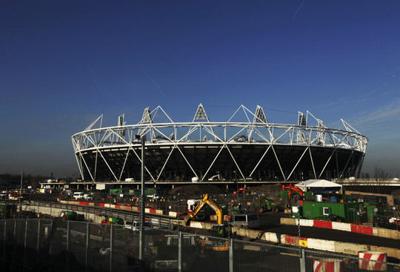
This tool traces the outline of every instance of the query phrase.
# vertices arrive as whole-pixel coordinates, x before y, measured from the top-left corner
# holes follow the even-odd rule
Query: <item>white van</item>
[[[74,192],[72,197],[76,200],[80,200],[84,198],[84,193],[82,192]]]
[[[139,230],[140,228],[140,224],[139,222],[135,220],[136,221],[126,222],[125,220],[124,227],[124,228],[129,229],[135,231]]]

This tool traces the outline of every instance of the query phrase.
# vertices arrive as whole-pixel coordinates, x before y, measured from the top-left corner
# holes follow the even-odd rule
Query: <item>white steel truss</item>
[[[257,105],[254,113],[241,104],[226,122],[218,122],[210,121],[203,105],[199,103],[192,122],[175,122],[159,105],[153,110],[145,108],[141,120],[136,124],[126,126],[124,115],[118,116],[118,126],[102,127],[103,115],[99,116],[84,130],[72,136],[72,142],[80,175],[84,179],[85,168],[91,180],[95,182],[98,159],[103,161],[115,181],[120,181],[127,166],[127,162],[130,152],[140,161],[140,157],[137,152],[141,147],[135,136],[146,136],[146,147],[163,146],[171,149],[162,165],[160,172],[154,174],[145,166],[145,170],[154,182],[158,182],[174,150],[177,150],[196,178],[205,179],[223,150],[226,149],[243,180],[250,179],[267,154],[272,152],[284,180],[290,179],[296,169],[303,159],[310,158],[313,172],[315,178],[321,177],[335,154],[340,149],[351,151],[346,163],[346,167],[340,172],[340,178],[345,174],[345,170],[355,152],[360,152],[364,158],[367,147],[368,139],[341,118],[342,129],[335,129],[326,127],[323,122],[307,110],[305,114],[299,111],[297,124],[282,124],[269,122],[262,107]],[[181,148],[187,145],[193,146],[206,145],[217,145],[219,149],[203,176],[196,172],[196,167],[189,162]],[[236,145],[254,145],[265,146],[265,150],[247,178],[230,149]],[[300,156],[292,169],[284,169],[275,150],[275,146],[295,146],[303,148]],[[325,148],[331,152],[322,169],[316,169],[311,149],[313,147]],[[104,154],[113,150],[126,151],[121,169],[113,169]],[[94,169],[90,168],[83,156],[89,152],[95,152],[96,156]],[[240,112],[244,116],[243,120],[235,121]],[[357,166],[360,170],[362,162]]]

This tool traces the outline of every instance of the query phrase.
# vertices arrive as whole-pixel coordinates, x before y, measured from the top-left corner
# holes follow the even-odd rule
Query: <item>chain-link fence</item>
[[[240,271],[253,272],[260,271],[283,271],[287,272],[320,271],[363,271],[360,267],[360,262],[357,258],[322,252],[303,250],[297,248],[285,247],[258,242],[223,238],[169,230],[157,229],[144,229],[144,247],[143,260],[139,261],[139,231],[127,229],[119,225],[105,225],[74,221],[65,221],[53,219],[8,219],[0,220],[1,260],[0,271],[115,271],[119,272],[130,271],[188,271],[192,272],[217,271],[235,272]],[[400,267],[389,262],[373,264],[375,271],[400,271]]]

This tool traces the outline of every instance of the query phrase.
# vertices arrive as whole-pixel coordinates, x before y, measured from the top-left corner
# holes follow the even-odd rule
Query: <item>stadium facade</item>
[[[145,137],[145,179],[156,183],[171,182],[247,181],[251,182],[266,181],[298,181],[313,178],[340,179],[359,175],[367,149],[367,138],[342,119],[340,121],[342,129],[327,128],[322,121],[309,112],[299,112],[295,124],[283,124],[270,122],[261,106],[257,106],[254,112],[242,105],[236,110],[228,120],[217,122],[209,120],[204,106],[199,104],[191,122],[176,122],[159,106],[152,110],[145,108],[142,117],[138,124],[126,125],[123,115],[118,116],[118,125],[107,127],[102,127],[103,115],[100,116],[84,130],[72,136],[72,142],[80,174],[83,181],[140,181],[141,149],[140,137]]]

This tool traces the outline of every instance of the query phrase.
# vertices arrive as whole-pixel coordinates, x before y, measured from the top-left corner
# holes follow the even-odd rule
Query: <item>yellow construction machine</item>
[[[217,219],[217,224],[222,225],[223,223],[223,215],[221,207],[215,202],[211,199],[209,199],[208,194],[205,194],[193,211],[194,212],[189,213],[189,215],[186,219],[185,222],[187,226],[191,220],[196,217],[196,216],[202,209],[205,205],[207,205],[213,209],[216,215]]]

